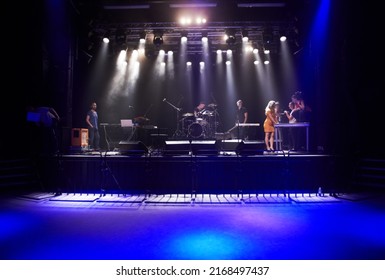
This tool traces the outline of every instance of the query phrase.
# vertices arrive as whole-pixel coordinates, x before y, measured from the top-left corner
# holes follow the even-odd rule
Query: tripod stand
[[[167,100],[165,97],[163,100],[163,102],[165,102],[177,111],[176,120],[176,130],[173,135],[172,137],[175,138],[183,137],[184,135],[183,129],[182,131],[180,128],[180,121],[179,123],[180,117],[180,110],[181,112],[182,108],[177,107],[168,101]]]

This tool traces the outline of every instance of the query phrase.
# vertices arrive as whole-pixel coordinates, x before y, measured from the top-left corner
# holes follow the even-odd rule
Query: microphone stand
[[[151,104],[148,108],[143,116],[146,120],[147,119],[147,115],[150,111],[151,107],[152,109],[153,104]]]
[[[106,124],[101,124],[102,128],[103,126],[104,136],[107,146],[107,151],[110,151],[110,147],[109,138],[107,135]]]
[[[100,197],[104,196],[106,195],[107,187],[107,177],[108,173],[112,178],[119,189],[120,191],[122,190],[120,185],[114,174],[112,172],[110,167],[109,166],[106,157],[107,159],[107,151],[106,151],[103,156],[103,152],[100,152],[100,158],[101,160],[100,165],[101,177],[100,184]]]
[[[217,110],[216,108],[214,111],[214,134],[213,136],[215,139],[218,128],[218,122],[217,118],[219,114]]]
[[[173,135],[173,138],[175,138],[183,136],[183,131],[180,130],[180,125],[179,123],[180,115],[179,115],[182,108],[177,107],[168,101],[167,100],[165,97],[163,100],[163,102],[165,102],[177,111],[176,122],[176,130]]]

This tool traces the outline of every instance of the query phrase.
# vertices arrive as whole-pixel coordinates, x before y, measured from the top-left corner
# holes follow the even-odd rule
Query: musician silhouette
[[[245,126],[239,126],[239,124],[246,124],[248,120],[248,111],[246,107],[244,105],[242,100],[240,98],[236,103],[237,107],[236,120],[236,125],[238,125],[237,132],[236,130],[237,136],[237,138],[240,139],[244,140],[248,139],[248,128]]]
[[[100,137],[98,125],[98,119],[97,106],[96,102],[92,102],[88,111],[86,115],[86,122],[88,130],[89,135],[89,145],[90,149],[97,150],[101,149],[100,148],[99,143],[100,145]]]

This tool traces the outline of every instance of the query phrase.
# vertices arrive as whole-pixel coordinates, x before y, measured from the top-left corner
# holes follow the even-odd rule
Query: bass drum
[[[187,116],[182,119],[183,123],[182,122],[183,126],[183,130],[186,135],[188,134],[188,130],[191,124],[195,123],[196,120],[194,116]]]
[[[200,124],[202,126],[204,126],[208,124],[207,120],[203,118],[196,118],[196,122]]]
[[[198,123],[192,123],[188,128],[188,136],[194,138],[198,138],[202,136],[203,132],[203,127]]]

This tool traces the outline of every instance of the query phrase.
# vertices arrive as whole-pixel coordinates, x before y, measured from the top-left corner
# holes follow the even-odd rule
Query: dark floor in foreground
[[[0,259],[25,260],[37,259],[50,260],[88,259],[139,260],[146,259],[161,260],[165,259],[206,260],[244,260],[261,259],[298,260],[385,259],[385,194],[341,194],[337,196],[309,194],[272,195],[234,194],[213,195],[205,194],[198,195],[194,198],[189,195],[166,195],[136,196],[109,194],[102,196],[98,194],[72,194],[64,193],[57,197],[52,193],[30,193],[23,196],[15,196],[1,199],[1,210],[0,219],[2,226],[2,232],[0,238]]]

